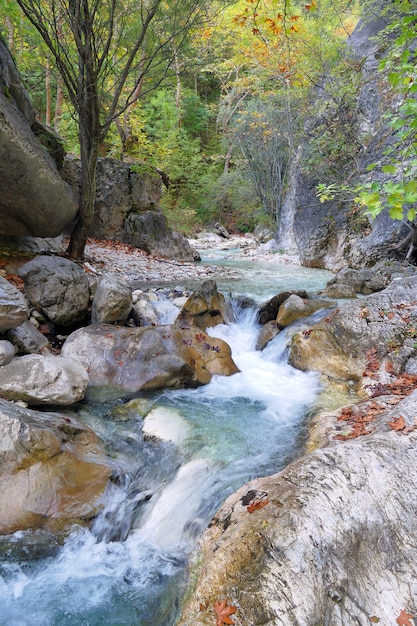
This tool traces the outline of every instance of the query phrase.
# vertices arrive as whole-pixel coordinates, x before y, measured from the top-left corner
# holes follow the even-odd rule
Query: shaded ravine
[[[237,324],[216,327],[209,332],[231,344],[233,357],[242,372],[231,377],[215,377],[210,384],[194,390],[168,391],[161,394],[143,395],[125,405],[121,400],[101,405],[81,405],[73,411],[92,426],[104,440],[114,461],[114,472],[103,509],[91,529],[75,528],[61,547],[43,533],[18,533],[0,542],[0,597],[2,604],[0,623],[9,626],[86,626],[134,624],[138,626],[174,624],[186,579],[187,560],[197,538],[224,499],[249,479],[278,471],[296,455],[303,419],[318,391],[318,376],[296,370],[286,364],[286,336],[282,333],[261,353],[254,351],[258,329],[253,310],[240,311]],[[308,270],[309,289],[322,287],[329,274]],[[259,275],[255,271],[255,286],[252,293],[258,300],[262,297]],[[271,295],[272,272],[268,270],[265,297]],[[295,288],[288,273],[284,287]],[[293,278],[300,268],[291,268]]]

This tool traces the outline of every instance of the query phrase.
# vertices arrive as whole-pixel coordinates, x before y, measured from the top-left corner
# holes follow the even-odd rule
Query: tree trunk
[[[49,127],[51,126],[51,76],[49,60],[48,58],[46,61],[45,90],[46,92],[46,100],[45,121],[45,125]]]
[[[176,98],[175,98],[178,117],[178,127],[180,128],[182,124],[181,105],[181,90],[182,92],[181,78],[180,65],[177,52],[174,52],[174,64],[176,80]]]
[[[99,151],[101,129],[100,124],[100,113],[97,80],[94,64],[94,54],[90,38],[81,48],[83,53],[80,55],[79,64],[82,69],[78,78],[77,97],[79,104],[78,132],[79,136],[81,164],[80,199],[78,218],[71,235],[67,253],[71,259],[80,260],[84,259],[84,252],[93,218],[96,190],[96,169]]]
[[[80,203],[78,217],[76,224],[71,234],[70,240],[67,251],[68,256],[72,259],[77,260],[83,260],[85,248],[93,219],[96,190],[96,170],[98,155],[98,144],[86,157],[81,155]]]
[[[63,97],[62,79],[58,77],[57,85],[57,89],[55,106],[54,119],[54,127],[58,132],[62,115]]]

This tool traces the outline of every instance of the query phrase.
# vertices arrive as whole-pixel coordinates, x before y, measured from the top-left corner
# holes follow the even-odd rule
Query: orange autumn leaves
[[[349,406],[342,408],[336,422],[343,422],[342,432],[335,435],[334,439],[344,441],[367,435],[373,432],[375,418],[388,410],[387,404],[393,407],[417,388],[417,376],[408,374],[396,374],[391,362],[387,362],[384,368],[390,379],[385,383],[377,382],[366,387],[370,396],[370,400],[362,402],[355,407]],[[372,379],[378,379],[381,368],[376,349],[372,348],[366,352],[366,368],[363,376]],[[407,424],[404,416],[400,415],[386,422],[388,428],[406,436],[417,428],[417,420],[412,424]],[[374,398],[385,396],[383,403],[379,404]]]
[[[217,618],[216,622],[216,626],[233,625],[234,623],[230,616],[236,612],[237,607],[232,605],[228,605],[227,599],[222,601],[216,600],[214,604],[214,610],[216,614]]]

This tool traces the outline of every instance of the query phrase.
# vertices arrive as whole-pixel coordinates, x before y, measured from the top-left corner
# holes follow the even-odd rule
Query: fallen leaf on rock
[[[372,623],[378,623],[380,622],[380,618],[376,616],[372,616],[369,618]]]
[[[399,416],[399,417],[393,419],[392,421],[388,422],[388,426],[392,429],[396,431],[399,431],[403,430],[406,426],[405,420],[403,416]]]
[[[232,605],[228,605],[226,600],[221,601],[216,600],[214,604],[214,610],[217,616],[216,626],[230,625],[234,624],[233,620],[228,616],[235,613],[238,607]]]
[[[247,506],[247,510],[249,513],[253,513],[253,512],[262,508],[267,505],[271,501],[264,499],[260,499],[262,500],[255,500],[250,504]]]
[[[401,610],[400,614],[396,619],[398,626],[414,626],[410,619],[413,619],[414,617],[413,615],[409,614],[404,610]]]

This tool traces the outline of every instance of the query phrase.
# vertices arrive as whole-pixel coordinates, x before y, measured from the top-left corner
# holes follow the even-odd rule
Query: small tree
[[[93,216],[96,187],[96,167],[100,145],[104,140],[112,123],[142,96],[162,83],[165,78],[178,50],[184,43],[189,33],[208,19],[208,9],[212,0],[73,0],[16,0],[23,12],[40,34],[51,54],[77,118],[81,161],[79,212],[77,222],[71,235],[68,251],[70,258],[82,259]]]
[[[233,130],[234,142],[238,144],[248,164],[248,170],[265,213],[271,217],[277,225],[279,224],[289,161],[291,152],[291,143],[289,135],[295,128],[290,129],[287,122],[287,115],[285,109],[285,102],[277,100],[268,102],[259,99],[248,103],[245,109],[238,114]]]

